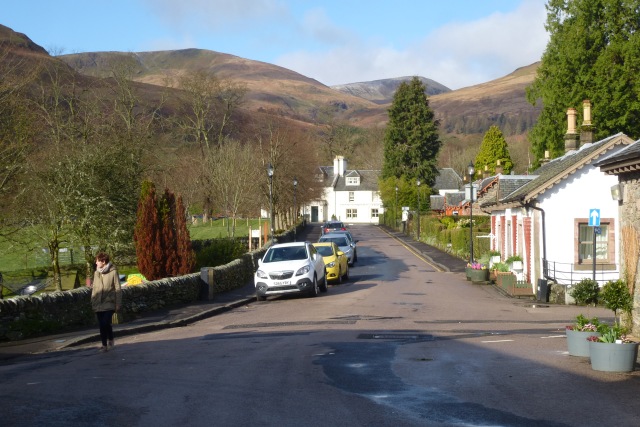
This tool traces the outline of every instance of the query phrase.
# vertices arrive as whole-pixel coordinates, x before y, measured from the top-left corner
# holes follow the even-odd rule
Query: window
[[[378,218],[379,216],[379,214],[378,209],[372,209],[371,212],[371,217],[374,218]]]
[[[359,177],[346,177],[346,185],[359,185]]]
[[[584,218],[575,220],[575,256],[574,263],[577,269],[583,268],[586,269],[592,268],[593,264],[593,256],[594,248],[593,244],[594,230],[598,227],[588,226],[588,219]],[[596,233],[595,248],[595,260],[597,264],[611,264],[615,270],[615,245],[614,220],[602,218],[599,229],[601,234]]]
[[[355,193],[353,192],[349,192],[349,202],[353,202],[355,199]]]
[[[349,218],[357,218],[357,209],[347,209],[346,212],[346,217]]]

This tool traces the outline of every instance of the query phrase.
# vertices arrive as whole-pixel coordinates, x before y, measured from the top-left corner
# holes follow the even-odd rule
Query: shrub
[[[610,281],[605,284],[599,294],[599,299],[604,303],[606,307],[614,311],[614,316],[618,317],[618,312],[619,310],[625,313],[630,313],[633,307],[633,299],[625,281],[621,280],[614,281]]]
[[[501,272],[509,272],[510,270],[509,265],[503,262],[499,262],[494,264],[493,265],[494,270]]]
[[[225,264],[241,257],[246,251],[244,244],[239,240],[228,238],[224,238],[222,239],[216,239],[207,241],[209,244],[196,251],[196,265],[198,270],[203,267],[213,267]]]
[[[586,278],[578,282],[570,292],[570,294],[575,300],[577,304],[597,304],[600,289],[598,283],[592,279]]]

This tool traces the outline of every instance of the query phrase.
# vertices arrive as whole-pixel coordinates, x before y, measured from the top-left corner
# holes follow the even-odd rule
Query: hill
[[[388,104],[392,102],[394,94],[401,83],[412,79],[412,77],[402,77],[355,83],[331,86],[331,88],[341,92],[351,94],[369,100],[378,104]],[[442,93],[450,92],[452,90],[435,81],[422,77],[418,77],[427,88],[426,93],[430,96]]]

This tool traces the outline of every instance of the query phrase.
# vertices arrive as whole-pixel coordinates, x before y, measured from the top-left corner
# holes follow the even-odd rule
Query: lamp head
[[[274,171],[273,167],[271,163],[269,163],[267,167],[267,173],[269,177],[273,177]]]
[[[298,182],[298,181],[296,177],[294,177],[293,182],[294,189],[296,186],[297,188]]]
[[[473,164],[473,162],[469,162],[471,163],[467,166],[467,172],[468,176],[472,179],[475,174],[475,168]]]

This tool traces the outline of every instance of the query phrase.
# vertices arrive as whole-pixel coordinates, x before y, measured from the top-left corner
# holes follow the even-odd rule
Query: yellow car
[[[318,243],[313,243],[313,245],[316,249],[318,253],[322,255],[325,264],[326,272],[326,278],[330,281],[334,281],[341,283],[349,279],[349,267],[347,257],[338,247],[335,242],[320,242]]]

